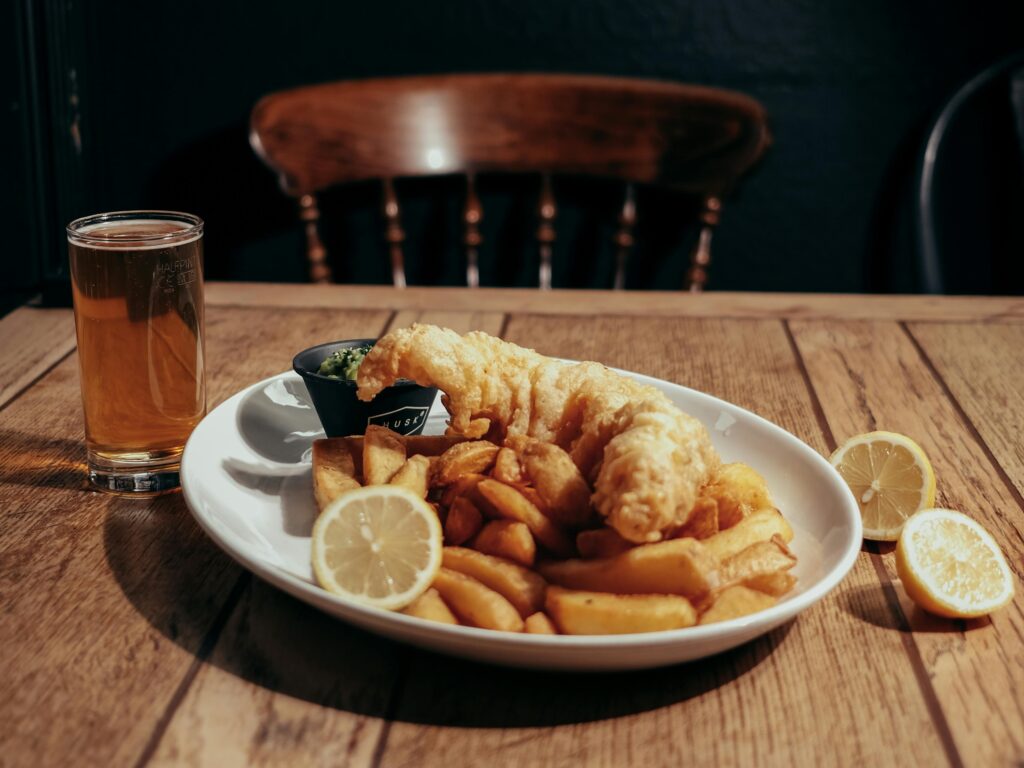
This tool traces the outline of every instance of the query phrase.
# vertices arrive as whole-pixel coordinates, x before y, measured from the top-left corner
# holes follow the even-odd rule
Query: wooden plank
[[[837,441],[876,428],[906,433],[921,444],[935,468],[938,482],[937,505],[966,511],[984,524],[1002,546],[1019,579],[1024,558],[1024,513],[977,440],[972,426],[964,421],[921,357],[911,339],[898,324],[886,322],[858,322],[838,323],[802,322],[791,324],[794,337]],[[956,622],[931,617],[910,604],[896,577],[891,547],[886,548],[882,559],[895,586],[914,638],[959,752],[966,764],[979,766],[1020,762],[1024,755],[1024,596],[1019,589],[1015,602],[986,621]],[[998,398],[982,403],[977,404],[1001,413],[1007,407]]]
[[[369,765],[384,725],[396,681],[398,649],[388,642],[355,629],[255,579],[228,624],[208,663],[200,671],[155,750],[151,765],[200,766]]]
[[[45,309],[25,306],[15,310],[0,320],[0,408],[17,395],[72,351],[75,347],[75,331],[72,311],[68,309]]]
[[[147,501],[85,491],[77,358],[72,354],[0,413],[0,594],[3,607],[0,636],[5,661],[0,667],[0,719],[4,724],[4,760],[16,764],[132,764],[142,755],[180,687],[188,683],[218,633],[241,571],[198,530],[178,494]],[[265,311],[253,309],[214,309],[208,320],[211,402],[217,402],[247,384],[287,368],[293,352],[331,333],[378,334],[389,314],[377,312],[336,313],[326,319],[322,311],[294,311],[267,324]]]
[[[1013,485],[1018,493],[1017,503],[1022,504],[1019,494],[1024,494],[1024,342],[1024,326],[1013,324],[916,324],[910,325],[909,330],[971,423],[978,431],[986,446],[1005,473],[1005,480]]]
[[[791,624],[731,653],[667,669],[619,675],[565,675],[494,669],[417,654],[382,751],[381,765],[538,764],[661,765],[700,764],[730,765],[781,764],[885,763],[910,749],[922,763],[941,764],[947,760],[899,634],[881,630],[871,621],[890,622],[890,609],[868,557],[863,556],[838,591]],[[799,368],[782,325],[775,321],[732,321],[688,319],[554,318],[514,316],[509,322],[507,337],[551,355],[593,359],[703,389],[767,416],[824,452],[825,443]]]
[[[388,327],[388,331],[410,326],[414,323],[427,323],[449,328],[460,333],[478,330],[497,336],[501,335],[505,318],[505,314],[498,312],[475,312],[432,310],[423,311],[417,310],[401,310],[396,313]]]
[[[0,715],[4,723],[4,761],[14,765],[132,765],[172,696],[192,666],[206,636],[239,577],[239,569],[197,529],[178,495],[143,503],[93,493],[17,486],[0,491],[6,518],[0,538],[0,589],[4,603],[0,634],[5,659],[0,676]]]
[[[214,308],[207,315],[207,363],[210,374],[209,403],[211,409],[236,391],[267,376],[290,370],[294,355],[307,347],[333,340],[378,336],[392,314],[384,310],[352,310],[329,313],[316,309],[308,309],[268,312],[264,309],[248,308]]]
[[[377,740],[383,714],[393,689],[395,668],[393,645],[355,630],[256,580],[229,619],[210,656],[177,706],[170,709],[167,724],[152,735],[152,762],[197,765],[245,764],[251,765],[367,763]],[[387,312],[324,313],[320,310],[288,310],[275,314],[275,325],[290,328],[290,338],[303,340],[272,355],[278,370],[285,368],[295,351],[323,340],[379,336],[392,314]],[[231,314],[224,319],[225,331],[252,336],[248,343],[255,345],[269,325],[252,316],[242,323]]]
[[[428,310],[485,312],[503,311],[547,315],[605,315],[776,318],[868,318],[951,321],[960,320],[1017,321],[1024,319],[1024,297],[921,296],[722,292],[696,293],[655,291],[553,290],[490,288],[413,287],[401,289],[377,285],[342,286],[332,285],[209,282],[206,295],[208,304],[269,307],[316,307],[336,309],[381,308],[396,310]]]

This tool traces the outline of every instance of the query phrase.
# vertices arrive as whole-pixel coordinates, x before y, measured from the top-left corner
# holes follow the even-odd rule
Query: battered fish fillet
[[[359,399],[367,401],[401,377],[441,389],[450,415],[449,432],[473,438],[485,437],[500,444],[508,435],[528,435],[563,447],[594,487],[593,504],[608,524],[631,542],[659,541],[668,530],[684,525],[703,485],[720,463],[702,423],[679,410],[659,390],[614,373],[596,362],[564,363],[477,331],[463,336],[448,329],[419,324],[390,333],[379,340],[360,364],[357,381]]]

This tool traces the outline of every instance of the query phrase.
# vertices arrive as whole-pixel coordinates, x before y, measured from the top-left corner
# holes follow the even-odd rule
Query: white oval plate
[[[310,561],[310,535],[317,510],[312,495],[309,457],[312,440],[324,436],[304,385],[296,374],[289,372],[266,379],[234,395],[207,415],[190,437],[182,459],[181,476],[185,499],[200,526],[225,552],[261,578],[317,608],[367,630],[439,652],[512,666],[572,670],[619,670],[652,667],[701,658],[735,647],[775,628],[823,598],[841,581],[855,561],[862,539],[861,517],[851,492],[829,463],[796,437],[756,415],[717,398],[664,381],[631,373],[625,374],[659,388],[682,409],[706,423],[724,461],[745,461],[764,475],[774,499],[795,530],[792,548],[798,557],[796,589],[775,606],[754,615],[712,625],[651,633],[604,636],[549,636],[508,633],[434,623],[353,603],[323,591],[314,581]],[[447,414],[437,400],[428,419],[425,433],[443,433]]]

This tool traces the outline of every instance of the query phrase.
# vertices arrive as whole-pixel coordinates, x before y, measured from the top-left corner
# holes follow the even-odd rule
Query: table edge
[[[294,284],[209,281],[205,292],[209,306],[247,306],[287,308],[478,311],[556,315],[633,315],[695,317],[949,321],[1024,321],[1024,297],[1002,296],[871,295],[855,294],[735,292],[711,292],[700,294],[660,291],[618,291],[563,289],[545,291],[529,288],[414,287],[402,289],[379,285],[352,285]]]

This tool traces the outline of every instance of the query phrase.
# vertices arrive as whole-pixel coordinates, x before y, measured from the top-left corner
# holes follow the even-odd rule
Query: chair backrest
[[[936,173],[944,145],[951,128],[979,93],[1001,78],[1008,77],[1006,96],[1009,102],[1019,151],[1013,162],[1019,164],[1024,161],[1024,52],[1017,52],[989,66],[966,82],[947,100],[929,125],[918,159],[914,183],[915,200],[914,223],[918,266],[925,292],[935,294],[946,293],[939,242],[935,186]]]
[[[663,185],[701,197],[701,231],[688,275],[688,288],[700,291],[707,278],[712,228],[718,223],[722,197],[763,153],[770,141],[765,110],[757,101],[741,94],[717,89],[656,81],[592,76],[529,74],[473,74],[361,80],[310,86],[270,94],[259,101],[252,112],[250,139],[256,152],[278,176],[283,191],[299,199],[313,281],[330,281],[330,271],[317,229],[317,192],[338,184],[373,179],[382,181],[382,205],[394,284],[405,285],[401,215],[393,180],[400,177],[463,174],[466,179],[463,244],[467,253],[467,284],[477,286],[482,209],[476,189],[476,175],[489,172],[538,173],[537,237],[540,253],[539,286],[550,287],[552,245],[556,236],[557,209],[551,175],[576,175],[617,179],[626,183],[615,234],[617,288],[622,286],[636,219],[635,184]]]

